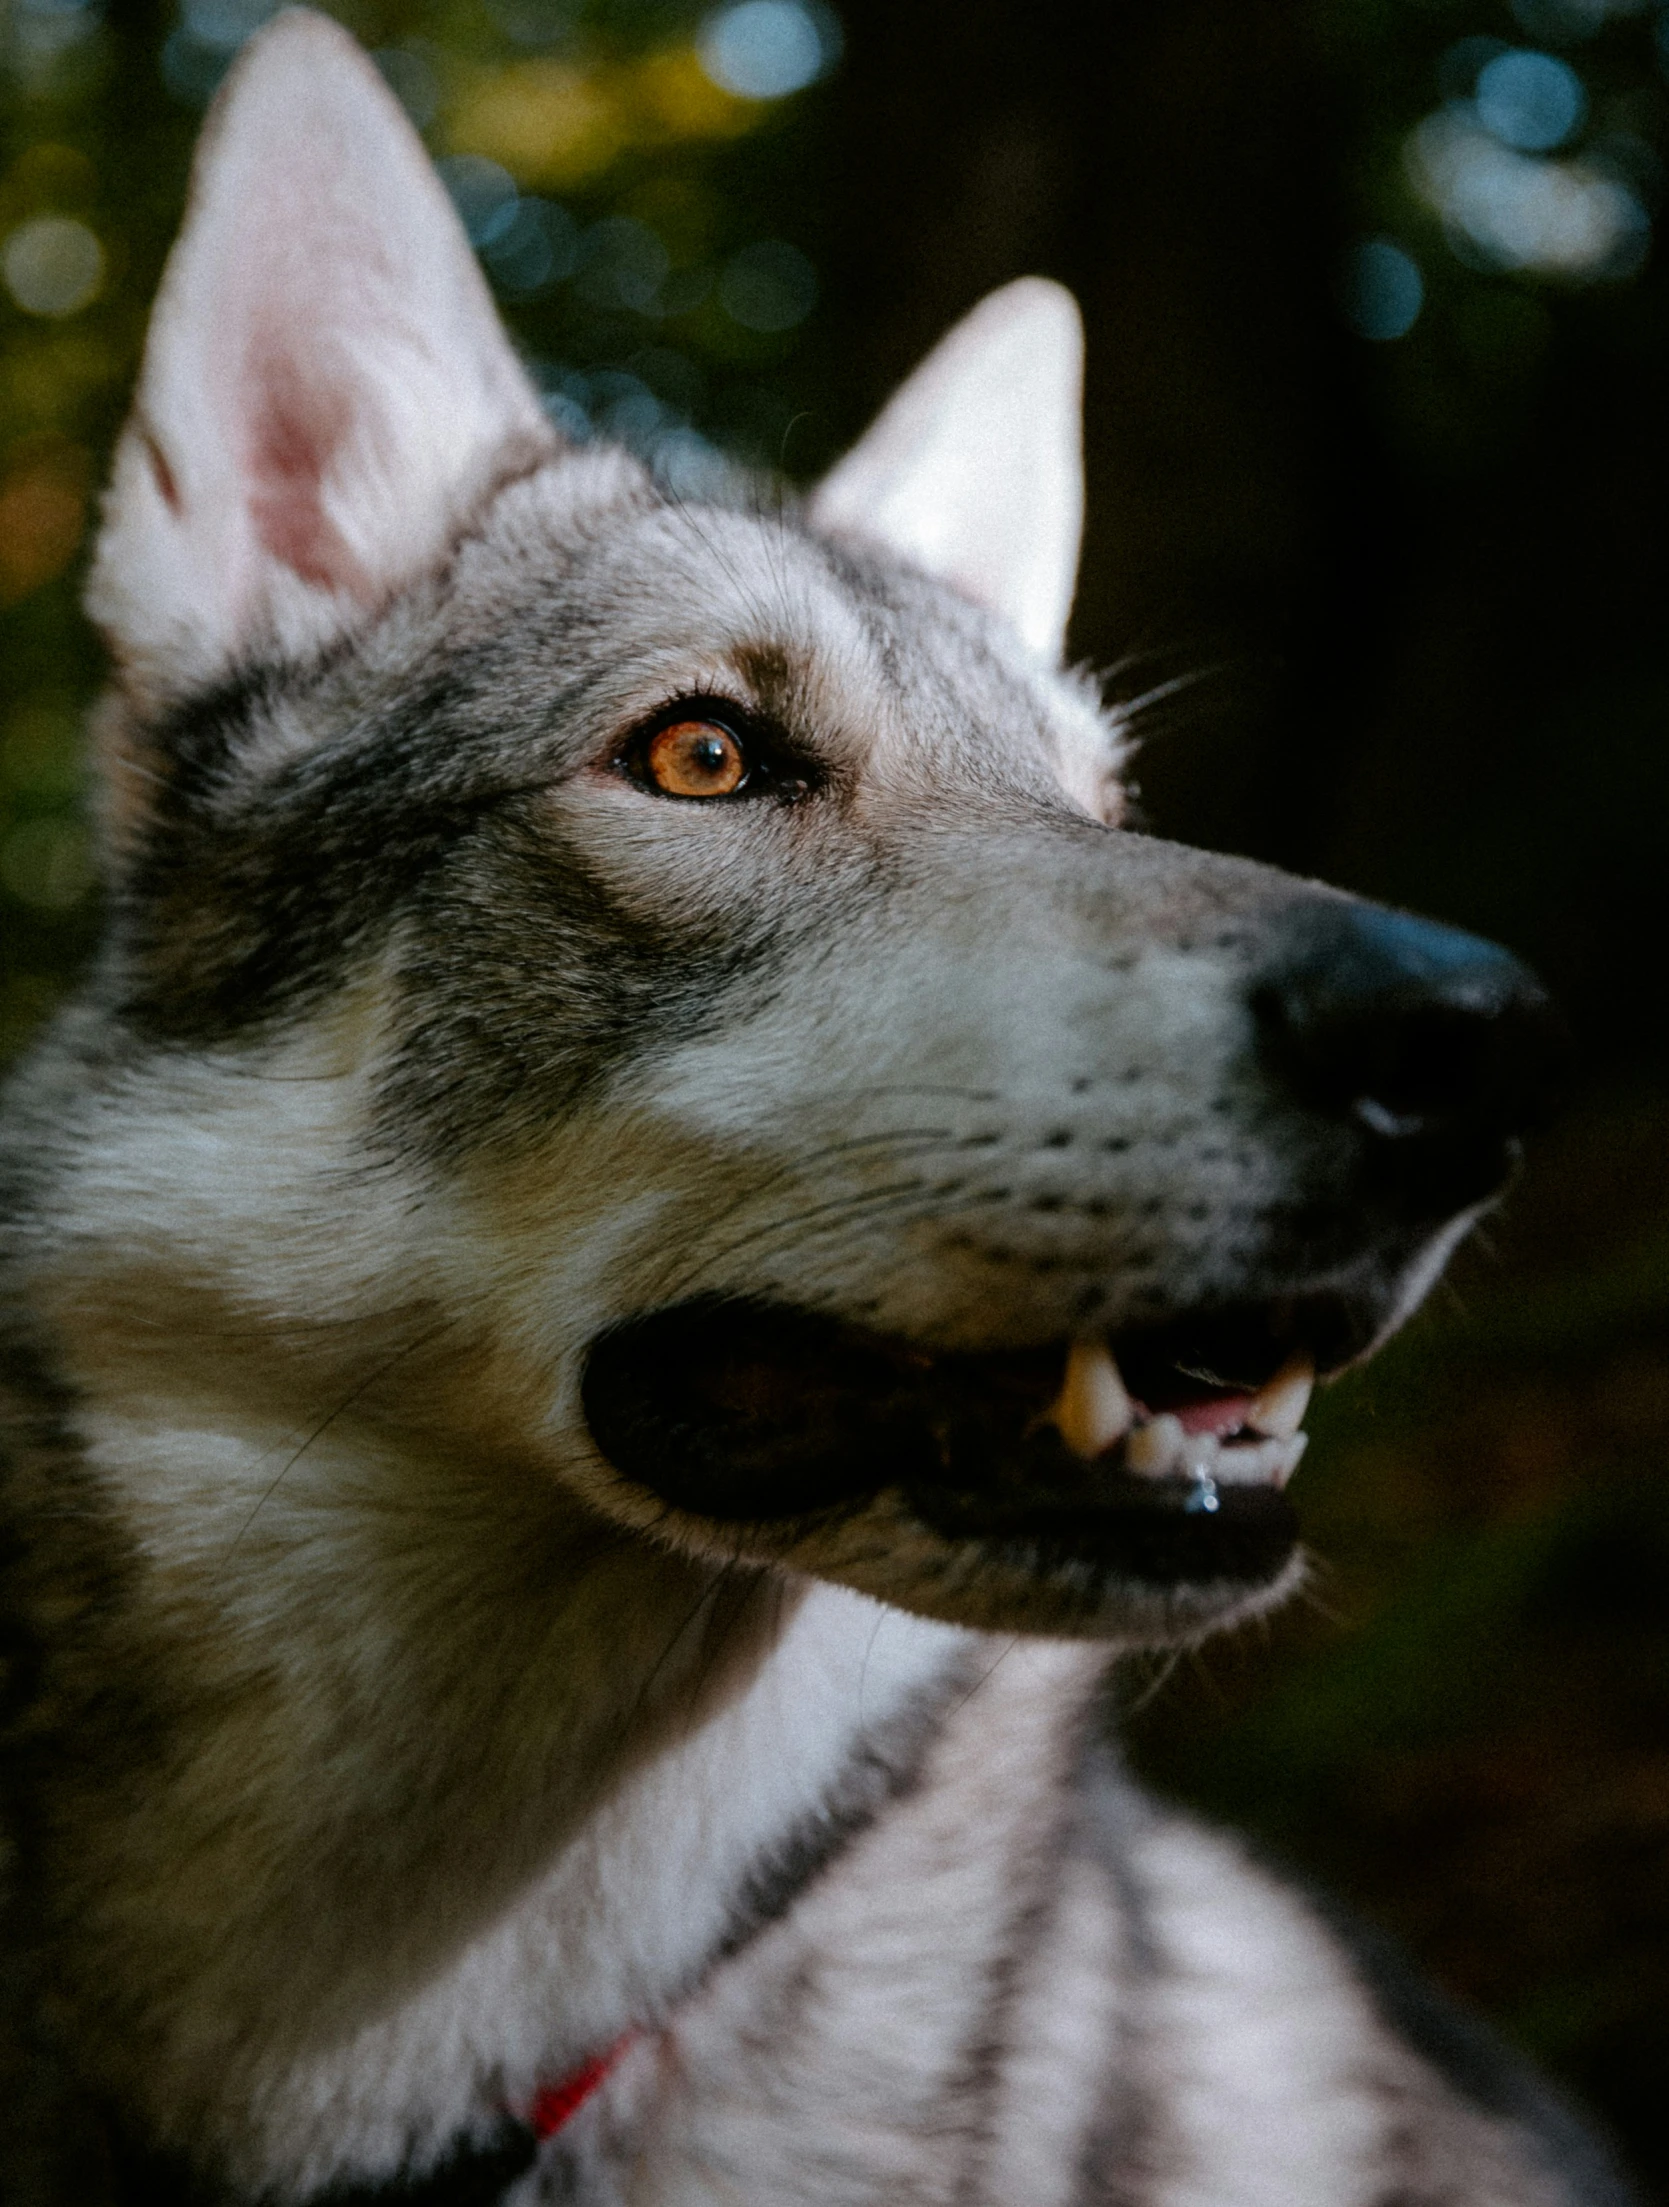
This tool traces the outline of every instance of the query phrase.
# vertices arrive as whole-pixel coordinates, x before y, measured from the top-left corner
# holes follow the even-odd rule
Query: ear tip
[[[1083,319],[1077,300],[1071,291],[1052,278],[1030,275],[1016,279],[987,295],[966,318],[965,325],[972,333],[1043,349],[1075,370],[1081,368],[1085,346]]]
[[[301,102],[347,80],[360,89],[371,89],[392,107],[398,107],[381,74],[351,33],[329,16],[306,6],[286,6],[247,40],[215,100],[217,124],[232,106],[274,97]]]
[[[1062,326],[1081,327],[1081,313],[1075,296],[1069,288],[1054,278],[1033,274],[1016,278],[989,294],[987,303],[1002,303],[1007,312],[1050,319]]]
[[[281,56],[290,61],[351,57],[359,63],[363,51],[351,34],[331,16],[306,6],[294,5],[281,8],[246,41],[239,66],[245,71],[253,65],[268,65]]]
[[[1035,333],[1080,346],[1084,343],[1084,316],[1071,291],[1051,276],[1017,276],[983,297],[966,320],[1017,327],[1024,323]]]
[[[1086,340],[1080,310],[1072,293],[1053,279],[1033,275],[1018,278],[986,294],[953,326],[924,365],[930,380],[949,382],[969,377],[988,385],[1032,392],[1039,404],[1055,409],[1057,401],[1075,415],[1082,398]]]

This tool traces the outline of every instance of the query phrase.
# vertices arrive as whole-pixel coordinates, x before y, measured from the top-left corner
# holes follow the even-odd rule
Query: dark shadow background
[[[755,98],[724,90],[714,14],[641,0],[355,0],[340,7],[444,153],[501,295],[559,419],[633,440],[692,486],[719,447],[803,479],[829,459],[944,326],[995,282],[1038,269],[1072,285],[1089,321],[1090,532],[1072,647],[1143,707],[1142,810],[1156,831],[1268,858],[1501,937],[1541,966],[1567,1006],[1579,1045],[1562,1111],[1504,1210],[1405,1338],[1321,1404],[1300,1491],[1320,1563],[1312,1597],[1257,1637],[1128,1685],[1133,1751],[1151,1775],[1328,1882],[1605,2114],[1648,2179],[1669,2179],[1669,1042],[1663,1012],[1669,829],[1669,290],[1650,230],[1669,127],[1669,16],[1641,0],[968,0],[795,0],[752,34],[815,80]],[[120,414],[203,99],[264,0],[160,6],[7,0],[0,86],[0,1026],[18,1048],[88,947],[98,904],[81,826],[77,727],[99,665],[75,604],[88,503]],[[1585,111],[1552,146],[1511,109],[1482,137],[1483,69],[1506,53],[1538,53],[1572,73]],[[1474,167],[1444,193],[1410,171],[1437,115]],[[90,231],[102,263],[85,298],[86,246],[22,228],[46,218]],[[1549,177],[1578,232],[1548,230]],[[1409,264],[1424,296],[1398,336]]]

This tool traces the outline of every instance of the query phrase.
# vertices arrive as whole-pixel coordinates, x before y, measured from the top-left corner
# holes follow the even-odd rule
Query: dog
[[[1078,554],[1080,333],[1066,293],[1032,278],[994,294],[951,333],[801,508],[755,490],[692,505],[618,449],[561,442],[509,345],[445,194],[402,115],[345,32],[294,11],[249,47],[211,117],[117,458],[88,590],[115,672],[93,727],[110,926],[86,985],[12,1084],[5,1142],[9,2198],[201,2207],[529,2202],[836,2207],[1545,2207],[1625,2198],[1604,2154],[1546,2091],[1247,1852],[1138,1790],[1107,1736],[1104,1681],[1120,1653],[1185,1646],[1282,1601],[1304,1569],[1288,1481],[1312,1384],[1367,1354],[1414,1308],[1509,1174],[1556,1042],[1539,985],[1493,945],[1268,870],[1120,827],[1124,721],[1060,661]]]

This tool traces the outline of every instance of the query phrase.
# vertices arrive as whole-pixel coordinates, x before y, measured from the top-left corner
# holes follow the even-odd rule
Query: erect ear
[[[1078,310],[1070,294],[1051,281],[1027,277],[992,293],[957,324],[892,398],[865,436],[825,479],[811,502],[814,523],[881,541],[1010,620],[1033,649],[1053,660],[1061,652],[1076,579],[1083,514],[1081,431],[1083,338]]]
[[[463,517],[494,481],[533,463],[556,442],[534,392],[515,359],[451,203],[402,111],[353,40],[325,17],[295,9],[254,39],[217,101],[199,148],[185,227],[168,264],[151,325],[134,410],[118,448],[87,600],[111,641],[127,692],[143,706],[187,691],[254,647],[307,648],[381,600],[440,553]]]

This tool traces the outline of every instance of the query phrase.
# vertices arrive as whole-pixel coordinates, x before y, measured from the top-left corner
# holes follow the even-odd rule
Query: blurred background
[[[1503,938],[1540,965],[1568,1007],[1580,1046],[1562,1110],[1502,1213],[1406,1337],[1322,1404],[1301,1486],[1320,1565],[1312,1597],[1258,1635],[1127,1683],[1133,1752],[1150,1775],[1332,1886],[1602,2112],[1648,2180],[1669,2181],[1669,1054],[1663,973],[1669,942],[1669,285],[1656,229],[1669,130],[1669,8],[1643,0],[407,0],[403,0],[335,4],[428,139],[552,413],[573,436],[623,437],[691,492],[731,453],[800,481],[819,471],[942,328],[994,283],[1037,269],[1073,286],[1089,319],[1090,532],[1072,647],[1140,710],[1142,815],[1157,832],[1263,856]],[[82,817],[80,722],[100,665],[76,602],[92,503],[123,408],[201,112],[264,0],[0,0],[0,1042],[19,1049],[86,955],[98,912]]]

